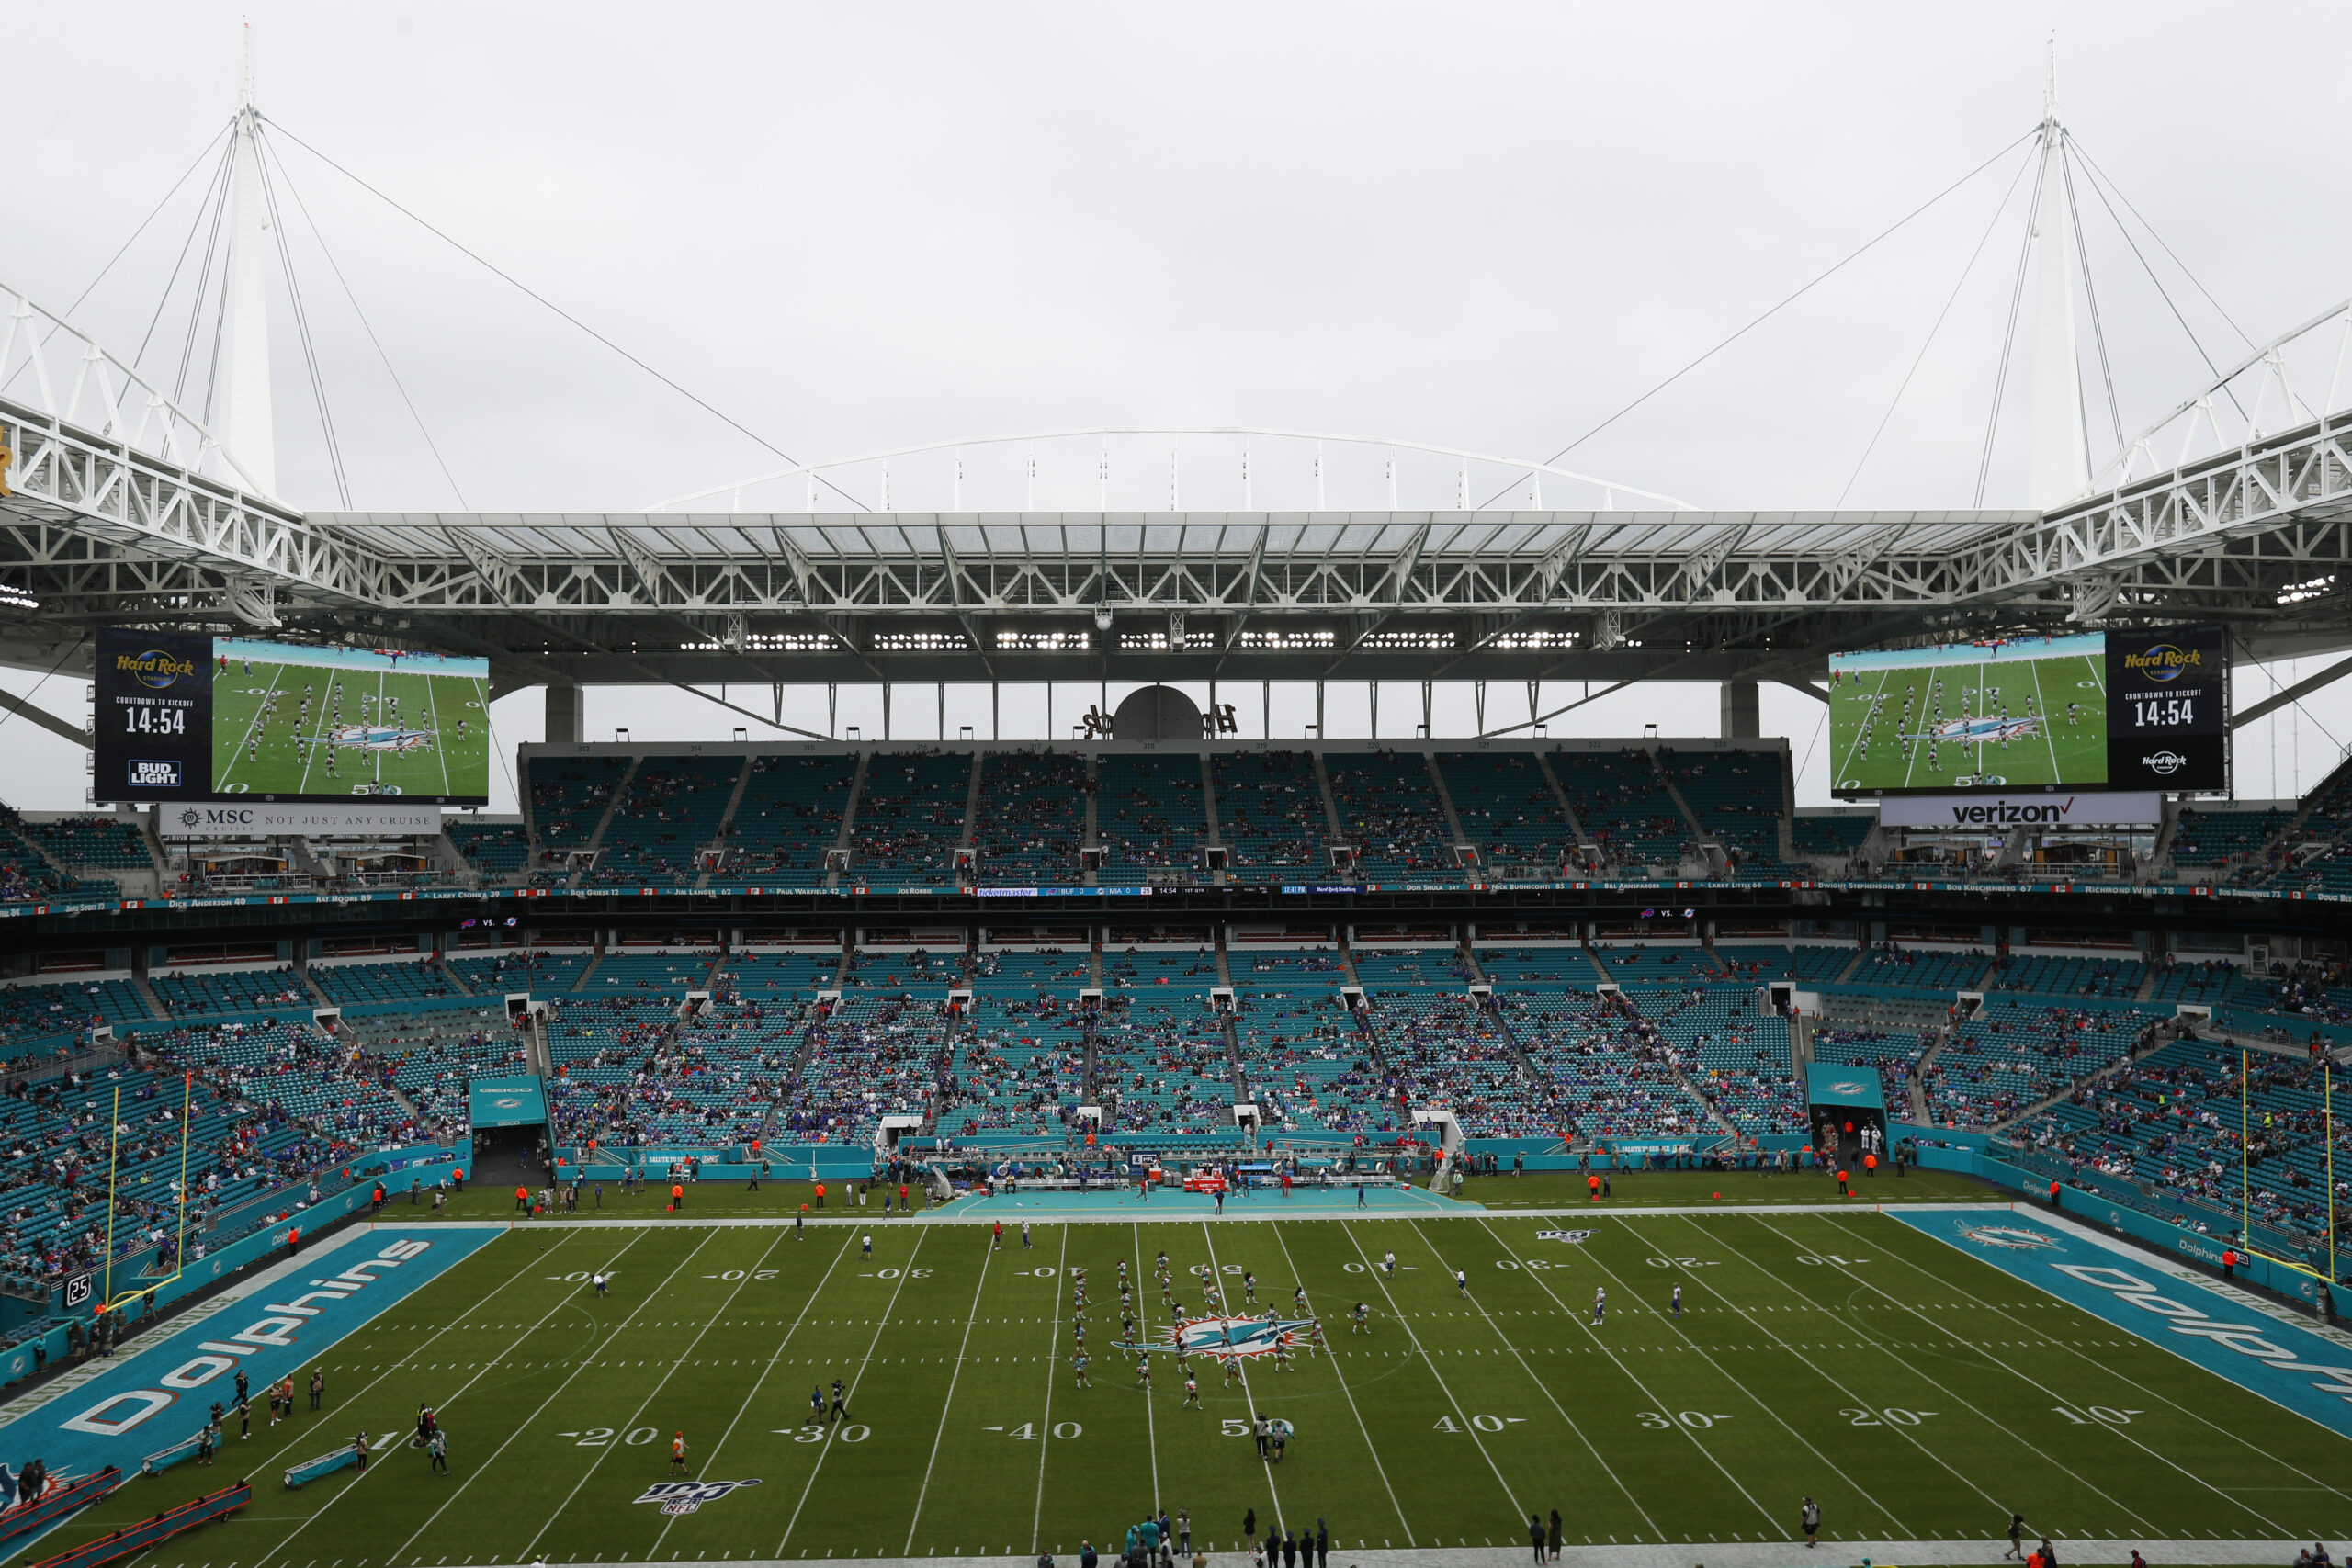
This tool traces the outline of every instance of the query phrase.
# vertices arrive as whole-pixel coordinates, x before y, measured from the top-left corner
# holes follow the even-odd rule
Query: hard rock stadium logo
[[[2172,644],[2156,644],[2143,652],[2126,652],[2123,660],[2126,670],[2153,682],[2169,682],[2177,679],[2185,672],[2201,669],[2201,650],[2184,650]]]
[[[178,659],[163,650],[150,649],[135,654],[119,654],[115,660],[118,674],[127,674],[142,685],[156,690],[169,689],[179,678],[195,675],[195,665],[192,660]]]
[[[1116,1348],[1126,1351],[1245,1358],[1265,1357],[1290,1350],[1319,1337],[1319,1322],[1312,1319],[1300,1320],[1236,1317],[1208,1317],[1159,1330],[1154,1338],[1139,1343],[1122,1343]]]
[[[1958,1234],[1963,1238],[1982,1245],[2017,1250],[2062,1249],[2063,1244],[2058,1238],[2030,1227],[1963,1224],[1958,1227]]]

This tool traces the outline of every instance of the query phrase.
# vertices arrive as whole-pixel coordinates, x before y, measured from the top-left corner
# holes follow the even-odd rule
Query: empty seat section
[[[1344,840],[1356,848],[1361,873],[1371,879],[1423,878],[1463,879],[1453,852],[1453,834],[1424,755],[1328,752],[1324,761]]]
[[[855,772],[854,756],[801,757],[766,756],[756,757],[725,841],[726,855],[720,874],[729,880],[805,887],[820,885],[826,874],[826,852],[837,844]]]
[[[1098,762],[1096,802],[1097,833],[1106,856],[1102,879],[1113,885],[1197,871],[1201,865],[1199,847],[1207,834],[1200,759],[1197,754],[1178,752],[1146,755],[1104,755]]]
[[[1054,753],[991,752],[982,754],[979,797],[971,829],[982,881],[1078,885],[1083,879],[1079,852],[1086,828],[1088,778],[1085,758]]]
[[[1229,869],[1234,880],[1248,883],[1283,883],[1315,870],[1329,872],[1328,825],[1311,756],[1300,751],[1219,752],[1211,761],[1217,818],[1222,840],[1230,852]]]
[[[648,758],[642,762],[605,829],[596,864],[588,880],[597,886],[693,884],[702,873],[697,852],[715,840],[744,764],[741,758]]]
[[[853,827],[853,872],[861,877],[880,874],[919,875],[944,882],[953,874],[953,851],[963,843],[971,765],[969,756],[876,752],[870,758]]]
[[[1436,761],[1464,831],[1487,867],[1501,874],[1550,876],[1569,862],[1576,838],[1559,800],[1535,758],[1525,753],[1440,752]]]

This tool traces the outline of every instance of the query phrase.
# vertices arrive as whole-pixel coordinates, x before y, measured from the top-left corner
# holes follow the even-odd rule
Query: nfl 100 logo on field
[[[634,1503],[660,1503],[663,1514],[675,1516],[695,1513],[705,1504],[716,1502],[736,1489],[761,1484],[761,1480],[755,1478],[737,1481],[665,1482],[651,1483]]]

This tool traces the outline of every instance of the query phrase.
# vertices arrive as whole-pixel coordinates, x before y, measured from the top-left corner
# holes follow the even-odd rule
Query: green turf
[[[1831,739],[1838,790],[1919,790],[1984,785],[2021,787],[2048,784],[2097,784],[2106,781],[2107,706],[2102,660],[2080,655],[1996,663],[1862,670],[1839,682],[1831,697]],[[1924,739],[1937,723],[2004,712],[2012,716],[2041,716],[2045,721],[2030,733],[1996,743],[1937,745]]]
[[[384,794],[426,798],[486,796],[489,766],[486,682],[475,677],[341,669],[254,660],[217,678],[213,690],[213,784],[218,793],[286,796]],[[377,751],[314,740],[338,727],[389,722],[396,695],[400,728],[431,731],[435,739],[414,751]],[[271,693],[277,694],[275,711],[266,709]],[[306,686],[311,690],[309,709],[303,707]]]
[[[487,1563],[1012,1554],[1109,1540],[1156,1502],[1192,1513],[1197,1547],[1233,1548],[1249,1507],[1265,1527],[1329,1524],[1340,1547],[1521,1543],[1528,1510],[1561,1510],[1569,1543],[1791,1540],[1801,1495],[1821,1501],[1826,1539],[1987,1540],[2016,1508],[2051,1537],[2340,1539],[2352,1529],[2352,1444],[1889,1219],[1861,1210],[1841,1214],[1578,1215],[1583,1246],[1537,1238],[1555,1220],[1506,1214],[1431,1220],[1040,1225],[1035,1251],[991,1251],[982,1226],[876,1224],[874,1259],[859,1256],[861,1227],[551,1225],[503,1236],[329,1353],[330,1413],[225,1448],[224,1466],[138,1480],[41,1549],[51,1552],[242,1474],[258,1479],[254,1506],[144,1560],[167,1568],[477,1568]],[[1176,1265],[1254,1269],[1271,1303],[1306,1283],[1335,1349],[1284,1373],[1253,1364],[1245,1394],[1200,1361],[1204,1410],[1182,1410],[1180,1375],[1163,1358],[1148,1397],[1117,1355],[1116,1262],[1139,1273],[1149,1322],[1163,1322],[1149,1260],[1163,1247]],[[276,1472],[356,1430],[404,1432],[422,1400],[435,1403],[451,1437],[452,1477],[397,1447],[363,1477],[342,1473],[286,1494]],[[631,1501],[665,1473],[669,1435],[684,1430],[698,1477],[762,1483],[681,1517]],[[1096,1388],[1075,1389],[1068,1365],[1070,1268],[1089,1270]],[[1300,1436],[1279,1467],[1232,1429],[1254,1407],[1294,1421]],[[812,1382],[852,1382],[850,1422],[824,1431],[801,1427]],[[618,1270],[612,1298],[597,1302],[580,1280],[607,1263]],[[1361,1298],[1377,1314],[1369,1337],[1351,1336],[1345,1309]],[[1611,1298],[1604,1326],[1588,1322],[1596,1287]],[[1688,1310],[1678,1322],[1660,1310],[1679,1280]],[[1389,1248],[1400,1263],[1393,1280],[1373,1271]]]

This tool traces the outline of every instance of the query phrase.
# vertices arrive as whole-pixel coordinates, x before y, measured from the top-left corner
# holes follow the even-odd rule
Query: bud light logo
[[[181,764],[178,761],[131,760],[129,764],[129,784],[135,789],[166,788],[175,789],[180,787],[182,781]]]
[[[736,1489],[762,1484],[761,1480],[755,1478],[737,1481],[664,1482],[650,1483],[634,1503],[659,1503],[664,1515],[679,1516],[694,1513],[706,1504],[714,1503]]]

